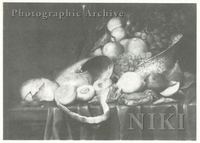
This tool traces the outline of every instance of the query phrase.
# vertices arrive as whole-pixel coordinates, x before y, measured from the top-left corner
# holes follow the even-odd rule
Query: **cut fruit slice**
[[[75,86],[70,85],[66,85],[64,86],[60,86],[55,92],[55,97],[61,104],[66,105],[71,103],[76,99],[77,93],[76,95],[76,90]]]
[[[89,85],[84,85],[77,88],[77,99],[84,101],[88,101],[94,97],[95,93],[93,86]]]
[[[161,95],[165,97],[168,97],[173,95],[178,92],[178,91],[180,87],[180,82],[171,81],[173,82],[171,83],[175,83],[173,85],[165,89],[164,91],[160,92]]]

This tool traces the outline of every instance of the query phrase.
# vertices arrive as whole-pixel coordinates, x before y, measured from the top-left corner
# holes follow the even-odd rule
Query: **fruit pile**
[[[117,17],[112,17],[108,22],[106,26],[107,26],[107,30],[103,36],[96,42],[94,48],[91,50],[92,56],[104,55],[110,57],[113,61],[115,66],[114,71],[118,76],[120,76],[124,73],[130,71],[134,71],[138,64],[156,55],[165,50],[169,47],[172,42],[171,37],[167,32],[159,29],[160,28],[155,28],[152,32],[148,31],[147,27],[141,30],[135,25],[129,21],[132,19],[124,19]]]
[[[177,30],[181,22],[172,16],[172,20],[167,23],[167,19],[164,15],[157,13],[153,13],[158,18],[146,17],[146,23],[140,21],[132,15],[128,15],[122,18],[116,17],[111,18],[106,24],[106,29],[103,35],[94,43],[93,47],[90,51],[91,56],[99,56],[92,58],[86,58],[69,67],[58,75],[55,82],[44,79],[30,80],[21,86],[21,95],[24,102],[33,103],[36,98],[38,102],[43,101],[51,101],[55,100],[59,108],[72,118],[78,121],[91,124],[98,124],[108,119],[110,115],[110,109],[107,103],[110,102],[115,102],[129,106],[135,106],[147,104],[157,104],[173,102],[178,102],[176,97],[177,93],[181,93],[181,90],[189,87],[195,80],[194,76],[182,72],[177,61],[172,69],[163,69],[166,71],[151,71],[145,65],[144,68],[150,71],[147,76],[141,76],[137,71],[138,66],[163,51],[171,47],[174,43],[173,34],[177,34],[177,31],[173,29],[175,24]],[[103,113],[104,114],[92,117],[84,116],[69,110],[66,105],[77,102],[83,102],[92,103],[99,102],[102,108]],[[110,63],[106,65],[105,58],[109,59]],[[90,62],[95,60],[95,58],[101,58],[95,62]],[[140,15],[138,19],[142,19]]]
[[[155,55],[166,49],[172,42],[170,36],[167,32],[162,32],[161,30],[157,29],[156,29],[152,32],[148,32],[147,29],[146,29],[141,32],[136,32],[134,33],[134,37],[140,38],[148,45],[149,49],[149,51],[153,53],[153,55]]]
[[[153,102],[153,99],[155,99],[156,95],[163,97],[161,102],[171,102],[176,101],[172,99],[164,101],[162,100],[166,97],[170,97],[179,91],[181,82],[180,80],[176,80],[176,77],[183,76],[183,73],[179,74],[173,74],[178,72],[173,72],[169,75],[176,75],[172,78],[169,78],[165,73],[170,71],[166,71],[163,73],[159,72],[151,73],[147,76],[140,78],[137,83],[134,77],[138,77],[137,71],[139,66],[146,61],[173,46],[174,42],[174,36],[181,33],[180,29],[185,22],[180,12],[175,16],[173,12],[170,14],[165,14],[154,11],[152,16],[146,16],[144,21],[144,17],[135,13],[127,14],[124,18],[118,17],[114,17],[108,20],[106,24],[106,29],[105,33],[102,37],[98,39],[91,51],[93,57],[94,56],[104,55],[112,59],[114,64],[113,77],[116,77],[115,82],[113,79],[113,92],[114,99],[118,98],[121,95],[123,103],[129,105],[136,105],[148,103]],[[172,71],[179,71],[181,68],[173,68]],[[126,88],[131,91],[134,89],[134,92],[127,92]],[[135,94],[141,95],[135,98]],[[159,99],[155,104],[160,103]],[[139,85],[136,89],[135,85]],[[177,67],[177,62],[174,66]],[[126,97],[132,97],[130,98],[124,98]]]
[[[90,52],[92,56],[104,55],[110,57],[114,61],[115,67],[114,71],[117,75],[121,75],[125,72],[130,71],[134,71],[138,64],[150,58],[155,56],[169,48],[173,43],[172,37],[183,32],[186,26],[188,19],[190,19],[191,12],[186,13],[183,9],[178,8],[179,10],[175,7],[167,7],[169,6],[163,7],[162,5],[158,5],[158,7],[145,7],[145,12],[141,14],[137,12],[138,8],[132,9],[127,12],[124,17],[114,17],[108,20],[105,24],[105,32],[103,36],[97,40]]]

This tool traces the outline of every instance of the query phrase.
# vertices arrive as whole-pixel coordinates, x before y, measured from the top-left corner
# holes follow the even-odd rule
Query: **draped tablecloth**
[[[32,130],[37,130],[38,126],[44,124],[44,126],[41,126],[44,130],[40,132],[29,133],[29,136],[33,136],[33,134],[37,134],[37,136],[40,136],[46,140],[196,140],[196,87],[191,87],[185,91],[184,90],[185,95],[184,99],[177,103],[172,103],[156,105],[145,105],[130,107],[125,105],[121,105],[116,103],[109,103],[110,111],[111,113],[109,119],[99,124],[93,125],[82,123],[73,119],[67,115],[56,106],[55,102],[49,105],[43,104],[42,107],[23,107],[18,105],[18,107],[13,107],[7,111],[4,115],[5,116],[4,121],[8,126],[10,130],[4,130],[5,135],[7,133],[13,136],[18,132],[19,135],[18,129],[14,130],[13,126],[15,123],[19,124],[19,122],[27,123],[31,123],[33,125],[37,124],[37,128]],[[69,109],[82,115],[87,116],[96,116],[102,114],[102,109],[100,105],[96,104],[77,103],[68,106]],[[176,114],[169,119],[170,124],[176,129],[169,129],[167,123],[164,123],[166,129],[161,129],[161,115],[165,114],[164,121],[172,114]],[[154,119],[154,130],[150,129],[150,118],[149,114],[155,114]],[[179,122],[179,118],[181,114],[185,114],[183,120],[184,125],[184,129],[179,129],[180,124]],[[143,131],[139,126],[133,118],[133,114],[137,118],[140,123],[142,122],[142,114],[144,114],[143,119]],[[25,137],[29,132],[25,130],[21,135]],[[10,139],[20,139],[16,134],[16,137],[8,137],[6,138]],[[25,139],[33,139],[28,137]]]
[[[109,104],[111,114],[108,120],[99,124],[92,124],[81,123],[73,119],[67,115],[57,107],[52,107],[48,109],[47,123],[46,124],[44,139],[49,140],[57,139],[58,140],[196,140],[196,99],[195,88],[191,88],[186,91],[186,95],[183,101],[178,103],[173,103],[157,105],[147,105],[130,107],[128,106],[116,104]],[[85,116],[96,116],[102,114],[102,110],[100,105],[85,104],[78,104],[76,105],[68,106],[70,110],[78,113]],[[166,121],[170,114],[175,114],[169,118],[170,125],[165,122],[165,128],[161,130],[161,119],[165,113],[164,120]],[[142,120],[142,115],[143,113],[143,129],[141,129],[137,123],[133,120],[132,116],[136,117],[141,124]],[[154,125],[154,129],[150,129],[150,114],[155,114],[153,119]],[[183,121],[183,129],[180,128],[181,124],[181,118]],[[168,128],[171,125],[173,129]]]

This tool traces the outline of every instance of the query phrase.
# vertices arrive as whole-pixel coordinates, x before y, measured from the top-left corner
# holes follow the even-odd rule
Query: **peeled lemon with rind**
[[[167,97],[171,96],[178,92],[178,91],[180,87],[180,82],[172,81],[173,85],[167,88],[163,91],[159,93],[163,96],[166,97]]]

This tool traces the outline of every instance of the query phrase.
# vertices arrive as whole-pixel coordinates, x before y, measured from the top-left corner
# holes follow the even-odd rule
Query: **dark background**
[[[42,18],[32,17],[11,17],[11,9],[20,9],[23,11],[31,11],[40,12],[47,11],[56,12],[65,11],[65,9],[69,9],[78,11],[82,11],[82,7],[80,3],[75,4],[63,3],[65,4],[57,3],[42,3],[38,4],[34,3],[14,3],[4,3],[3,8],[4,10],[3,33],[3,87],[4,109],[11,104],[12,101],[21,101],[19,89],[22,83],[29,79],[44,77],[53,80],[56,75],[63,69],[76,61],[76,56],[73,52],[74,45],[84,40],[85,36],[87,37],[87,32],[84,34],[84,27],[86,31],[93,30],[95,26],[102,22],[102,18],[97,17],[95,18],[87,18],[85,24],[82,18],[77,17],[67,18],[65,17],[61,20],[51,17],[46,20],[42,20]],[[196,74],[196,4],[183,4],[186,11],[189,10],[193,12],[193,18],[188,23],[187,28],[183,32],[184,36],[178,44],[175,56],[179,61],[182,69]],[[128,7],[140,5],[144,5],[144,8],[150,6],[149,4],[87,4],[86,8],[98,10],[107,9],[112,9],[118,11],[122,10],[126,11]],[[156,7],[156,5],[150,4],[152,5]],[[137,12],[143,12],[142,10]]]

